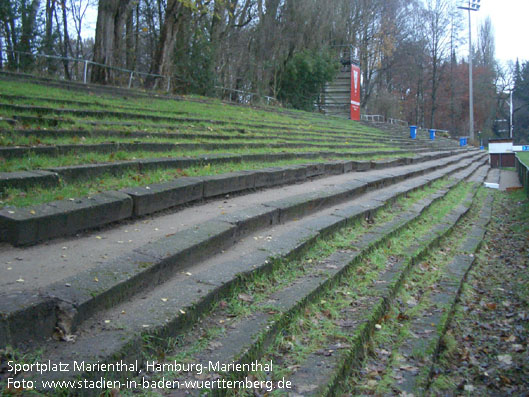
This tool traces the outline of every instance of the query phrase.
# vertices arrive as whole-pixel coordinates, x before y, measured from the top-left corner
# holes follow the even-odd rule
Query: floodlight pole
[[[473,93],[473,85],[472,56],[471,21],[471,15],[470,11],[478,11],[480,6],[479,4],[480,0],[468,0],[468,7],[457,7],[460,9],[468,10],[469,32],[469,131],[470,141],[474,140],[474,128]]]

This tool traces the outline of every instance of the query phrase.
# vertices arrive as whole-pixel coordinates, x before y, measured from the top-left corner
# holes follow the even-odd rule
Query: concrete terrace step
[[[18,101],[45,102],[50,102],[56,104],[66,104],[75,106],[77,110],[83,110],[76,107],[88,107],[92,108],[97,107],[106,107],[108,104],[103,103],[96,99],[92,102],[88,101],[84,101],[43,96],[37,96],[13,95],[2,93],[0,93],[0,99],[8,100],[12,104]],[[113,107],[124,111],[147,112],[167,113],[172,114],[176,113],[171,110],[156,109],[145,107],[141,107],[133,105],[113,105]],[[179,100],[184,100],[184,98],[179,98]],[[175,112],[178,114],[182,112]],[[88,110],[94,110],[93,108]]]
[[[305,148],[338,149],[390,150],[395,148],[402,149],[436,149],[450,148],[446,145],[433,144],[428,145],[417,142],[406,142],[400,143],[394,142],[380,143],[377,147],[353,142],[303,143],[291,143],[287,142],[277,143],[246,142],[238,143],[183,143],[151,142],[145,141],[143,142],[117,142],[90,144],[39,145],[35,146],[8,146],[0,147],[0,157],[11,159],[39,155],[53,157],[69,154],[104,153],[114,153],[119,151],[130,152],[140,151],[155,152],[208,150],[232,150],[255,149],[301,149]]]
[[[423,238],[421,244],[409,246],[408,250],[410,254],[402,260],[397,261],[382,271],[376,279],[378,283],[373,287],[374,291],[370,292],[363,304],[359,304],[359,310],[341,317],[343,323],[342,332],[353,339],[343,348],[338,347],[334,344],[323,348],[323,352],[330,351],[330,355],[312,353],[299,365],[289,379],[295,387],[291,392],[300,393],[305,396],[325,396],[334,395],[338,392],[341,381],[357,367],[364,355],[366,342],[375,329],[375,324],[379,324],[392,304],[395,297],[407,278],[411,269],[427,255],[429,251],[437,246],[442,237],[448,236],[469,211],[473,198],[477,191],[477,186],[467,196],[464,202],[453,209],[451,213],[446,216],[443,222],[439,224]],[[356,299],[360,301],[361,296]]]
[[[119,151],[131,152],[138,151],[158,152],[177,151],[209,150],[252,149],[262,148],[287,149],[317,148],[328,149],[370,149],[370,146],[362,144],[330,142],[325,144],[309,143],[266,143],[256,142],[234,143],[172,143],[160,142],[162,143],[144,141],[131,143],[125,142],[86,144],[45,145],[33,146],[17,146],[15,147],[7,146],[0,147],[0,157],[7,159],[26,157],[30,155],[44,155],[52,157],[73,153],[81,154],[88,153],[113,153]],[[382,144],[372,149],[391,149],[391,146],[387,146]],[[411,147],[421,147],[418,145],[409,144],[401,146],[404,148]],[[428,146],[422,146],[424,149]]]
[[[127,113],[124,112],[118,116],[105,113],[105,111],[97,111],[91,112],[72,109],[68,109],[24,106],[20,105],[9,105],[11,110],[19,112],[31,112],[49,114],[62,114],[67,116],[90,117],[88,114],[99,114],[99,118],[110,117],[118,117],[125,120],[129,119],[133,120],[138,119],[156,122],[171,122],[174,124],[160,124],[156,127],[163,128],[173,128],[177,125],[188,123],[201,123],[222,126],[236,126],[259,129],[263,129],[291,127],[291,124],[278,123],[268,124],[243,122],[232,120],[227,120],[209,119],[193,117],[174,117]],[[18,114],[12,116],[15,121],[23,123],[32,123],[40,125],[56,126],[60,123],[68,124],[77,123],[81,123],[91,125],[137,126],[137,122],[130,121],[124,122],[83,120],[83,118],[76,119],[57,117],[48,117]],[[8,106],[4,104],[4,109]]]
[[[384,136],[385,135],[354,132],[352,135],[350,130],[343,133],[348,133],[351,140],[358,138],[371,138],[385,142],[401,142],[411,144],[426,143],[431,146],[439,144],[446,145],[450,147],[455,148],[459,146],[456,141],[432,141],[427,137],[418,136],[415,140],[411,140],[404,134],[399,134]],[[84,121],[83,124],[99,128],[107,126],[136,127],[136,123],[125,122],[91,121]],[[67,119],[39,118],[29,117],[27,121],[51,126],[55,126],[62,122],[67,123],[73,122]],[[275,127],[270,125],[251,126],[240,124],[249,128],[258,128],[262,129],[259,133],[263,133]],[[161,128],[170,129],[175,127],[175,125],[144,125],[145,128]],[[342,141],[347,136],[341,135],[332,135],[325,131],[321,131],[322,136],[326,136],[333,137]],[[290,136],[305,136],[299,133],[299,130],[286,130],[282,131]],[[240,128],[233,131],[239,131],[243,134],[246,133],[244,128]]]
[[[23,73],[18,73],[6,71],[0,71],[0,79],[11,81],[20,81],[29,82],[42,85],[91,94],[99,94],[111,96],[125,97],[154,100],[152,101],[184,101],[208,104],[216,103],[216,99],[190,97],[177,95],[153,90],[147,91],[135,88],[126,88],[114,86],[101,85],[90,83],[86,84],[79,82],[54,79]],[[298,119],[304,119],[303,115],[297,112],[293,112],[282,108],[281,111],[264,106],[254,105],[253,107],[265,112],[286,114],[290,117]],[[247,105],[226,101],[226,103],[232,106],[247,107]]]
[[[50,127],[54,127],[61,123],[78,123],[80,122],[69,119],[46,117],[22,116],[15,116],[15,119],[22,122],[33,123]],[[82,121],[82,124],[99,128],[107,126],[132,127],[137,127],[137,123],[129,122],[89,121]],[[239,129],[245,131],[244,127],[256,129],[260,129],[264,132],[279,127],[272,125],[250,125],[242,123],[230,122],[230,124],[238,124],[243,128]],[[379,140],[389,139],[379,134],[354,133],[353,135],[350,131],[344,131],[344,133],[350,134],[351,139],[362,136],[363,137],[371,137]],[[175,125],[163,124],[155,125],[151,124],[147,124],[142,127],[149,128],[163,128],[168,129],[175,128]],[[414,144],[417,142],[423,142],[434,143],[425,138],[426,139],[419,138],[415,140],[405,140],[409,143]],[[202,120],[203,122],[213,124],[224,124],[224,122],[218,121],[212,121]],[[200,122],[200,120],[194,120],[188,119],[184,122]],[[455,141],[449,145],[457,148],[457,143]],[[338,135],[338,139],[344,139],[344,135]],[[397,135],[396,140],[402,139],[405,135],[401,135],[399,139]],[[299,134],[299,130],[294,130],[295,132]],[[283,132],[288,133],[288,129]],[[325,135],[325,130],[321,133]]]
[[[475,254],[483,239],[486,229],[491,217],[492,196],[489,194],[485,200],[484,206],[479,213],[477,221],[468,233],[468,237],[462,242],[458,252],[450,263],[442,269],[441,276],[434,286],[435,288],[427,294],[423,294],[418,302],[427,301],[425,309],[411,317],[409,328],[413,335],[422,335],[418,338],[410,337],[404,340],[397,350],[402,357],[406,357],[407,365],[422,367],[431,367],[430,371],[402,371],[398,368],[394,368],[394,373],[402,377],[402,381],[394,388],[408,394],[425,395],[428,384],[429,378],[432,373],[434,361],[439,351],[442,338],[454,313],[456,302],[459,298],[462,286],[466,279],[466,276],[476,260]],[[434,352],[419,360],[414,359],[412,351]]]
[[[292,140],[315,143],[328,142],[343,142],[348,141],[352,143],[373,143],[373,139],[380,139],[382,143],[392,142],[399,143],[415,143],[408,138],[401,135],[385,135],[363,132],[352,130],[346,135],[331,134],[312,131],[307,130],[307,133],[303,133],[298,130],[285,130],[280,134],[273,132],[246,133],[237,128],[233,129],[228,128],[217,134],[210,132],[206,133],[202,132],[193,133],[176,131],[172,132],[157,132],[118,130],[86,129],[24,129],[0,130],[0,134],[9,135],[14,137],[21,136],[28,137],[32,136],[37,138],[82,137],[136,138],[163,138],[178,139],[201,140],[246,140],[250,141],[266,139],[275,139],[288,141]],[[232,134],[225,134],[228,132]]]
[[[154,114],[148,114],[137,112],[133,113],[102,110],[86,110],[57,108],[42,106],[18,105],[4,103],[0,103],[0,109],[10,112],[15,112],[14,119],[23,122],[52,125],[60,123],[65,123],[82,122],[95,125],[103,123],[100,121],[91,121],[83,120],[84,117],[103,118],[137,119],[147,120],[155,122],[169,122],[176,123],[167,126],[173,128],[175,124],[190,123],[202,123],[216,125],[226,125],[231,126],[235,125],[243,127],[262,129],[273,128],[291,128],[292,124],[277,122],[266,124],[257,121],[241,122],[240,120],[228,119],[221,120],[217,119],[209,119],[190,116],[186,117],[178,117],[162,116]],[[134,126],[134,123],[128,122],[110,122],[107,124],[118,125],[130,125]],[[61,115],[77,117],[80,120],[74,120],[70,118],[60,118],[53,115]],[[27,115],[23,114],[28,112],[40,114],[39,116]],[[185,115],[186,113],[173,112],[170,114],[181,114]],[[43,117],[40,115],[52,115],[52,117]]]
[[[94,312],[94,316],[79,326],[77,340],[70,344],[52,342],[46,345],[44,356],[54,361],[84,360],[105,361],[118,359],[129,360],[141,359],[141,353],[138,349],[140,335],[150,334],[157,338],[163,338],[177,334],[194,322],[201,313],[207,312],[212,303],[227,293],[240,275],[258,270],[262,271],[271,264],[270,257],[292,257],[300,252],[320,235],[335,230],[346,223],[372,210],[384,205],[384,202],[458,170],[464,169],[470,162],[465,161],[426,176],[372,193],[363,200],[350,202],[329,209],[318,217],[302,223],[296,222],[287,223],[276,233],[272,232],[271,239],[263,245],[262,241],[256,245],[252,235],[240,246],[200,263],[194,260],[193,265],[180,272],[176,273],[174,277],[150,292],[146,290],[142,295],[124,302],[106,311]]]
[[[396,141],[408,142],[412,142],[407,135],[402,132],[394,132],[383,134],[375,132],[363,131],[358,130],[353,125],[351,129],[343,130],[335,130],[335,133],[319,130],[313,128],[304,130],[300,129],[294,129],[290,126],[272,125],[258,125],[259,134],[266,134],[266,136],[282,138],[287,137],[291,138],[296,137],[302,138],[313,137],[319,137],[327,139],[333,139],[342,141],[347,138],[354,139],[359,139],[363,138],[370,139],[388,139]],[[238,122],[235,124],[241,127],[219,127],[225,132],[233,132],[238,133],[241,138],[248,136],[252,136],[255,132],[250,133],[244,128],[254,128],[254,126]],[[98,127],[111,125],[137,127],[136,123],[121,122],[87,121],[79,120],[79,123],[90,125]],[[54,129],[42,130],[16,129],[15,131],[25,135],[29,135],[24,130],[37,134],[41,132],[44,136],[53,134]],[[174,130],[175,125],[169,124],[144,124],[143,128],[169,129]],[[420,134],[415,141],[430,141],[427,136],[423,138]],[[84,134],[90,136],[92,128],[88,129],[82,130]],[[53,124],[57,124],[60,120],[48,119]],[[38,118],[37,123],[42,123],[41,118]],[[281,132],[281,135],[277,135],[278,128]],[[449,141],[455,145],[459,144],[454,141]],[[126,131],[124,134],[135,133]],[[70,130],[58,130],[61,131],[72,131]],[[214,137],[223,135],[213,135]]]
[[[230,163],[253,162],[268,162],[297,159],[314,159],[320,157],[326,158],[335,157],[346,157],[352,159],[367,156],[383,156],[400,152],[394,150],[390,152],[373,151],[348,153],[327,151],[321,152],[310,152],[255,154],[244,154],[214,153],[201,155],[194,157],[149,158],[143,159],[118,161],[107,163],[85,164],[50,168],[43,170],[36,170],[17,172],[0,172],[0,191],[13,187],[23,188],[30,187],[34,183],[50,186],[57,185],[60,180],[56,177],[51,177],[48,173],[60,176],[64,180],[70,182],[98,177],[104,175],[120,175],[128,171],[141,172],[157,169],[181,169],[208,164],[212,165]],[[402,153],[422,153],[427,157],[428,150],[424,149],[414,150],[401,150]],[[429,154],[441,157],[449,152],[440,152]],[[365,169],[361,161],[358,161],[359,169]],[[450,152],[451,154],[461,151],[458,149]],[[404,160],[411,163],[417,160]],[[418,158],[423,157],[419,154]]]
[[[340,185],[320,191],[295,195],[256,206],[246,197],[241,197],[239,202],[246,203],[246,208],[238,206],[239,210],[216,218],[208,217],[208,211],[198,210],[204,215],[193,219],[194,226],[190,228],[179,227],[165,237],[158,240],[144,236],[136,241],[130,240],[128,246],[121,244],[101,244],[92,238],[84,238],[88,251],[96,241],[106,258],[101,264],[92,262],[74,261],[78,269],[81,265],[84,271],[77,273],[73,268],[61,275],[68,277],[53,284],[53,278],[46,282],[46,276],[42,274],[40,293],[29,292],[34,289],[35,282],[19,283],[10,282],[11,277],[4,278],[4,290],[7,294],[0,300],[2,307],[2,345],[23,343],[35,338],[40,339],[51,334],[59,314],[55,308],[58,302],[72,302],[77,308],[75,325],[100,308],[116,304],[145,288],[150,288],[161,282],[167,272],[174,274],[186,267],[233,245],[235,241],[259,229],[295,218],[299,218],[356,196],[367,190],[374,189],[442,168],[457,169],[479,159],[482,155],[465,154],[456,156],[449,161],[437,160],[418,165],[400,167],[393,170],[372,171],[358,176],[353,173],[311,182],[317,185],[333,180],[343,180]],[[21,332],[18,319],[28,315],[35,316],[34,328]],[[28,251],[33,257],[44,258],[47,251],[59,248],[56,244]],[[27,265],[36,275],[37,269],[29,263],[17,263],[20,272]],[[3,251],[4,258],[18,257],[16,249],[11,253]],[[55,254],[51,256],[47,266],[62,266],[54,261]],[[303,185],[290,187],[291,191],[304,191]],[[258,193],[253,202],[262,202],[263,193]],[[75,248],[77,255],[83,255],[82,245]],[[28,308],[21,302],[32,302]],[[200,224],[202,218],[207,221]],[[58,242],[67,245],[72,243]]]
[[[191,355],[191,361],[198,363],[216,362],[227,363],[232,362],[249,363],[261,357],[277,334],[286,328],[290,320],[305,307],[312,302],[317,301],[324,290],[337,283],[336,279],[356,265],[362,263],[367,255],[375,248],[381,245],[402,229],[421,216],[422,212],[446,195],[450,189],[458,185],[460,181],[474,173],[480,164],[476,164],[455,175],[451,182],[441,190],[419,201],[406,212],[398,214],[395,219],[377,226],[366,234],[362,235],[352,250],[336,252],[325,258],[318,261],[316,265],[290,284],[276,291],[263,301],[265,307],[235,323],[231,322],[222,335],[209,341],[208,346],[221,346],[217,348],[211,347]],[[371,204],[355,205],[340,213],[349,220],[362,219],[387,205],[387,201],[374,202],[365,200]],[[207,328],[215,325],[217,318],[225,318],[220,313],[222,308],[215,311],[204,320],[197,324],[197,328]],[[319,220],[315,219],[299,224],[303,227],[314,228],[316,224],[325,225],[325,217],[320,215]],[[408,184],[406,192],[424,186],[418,181],[414,184]],[[189,344],[187,340],[172,355],[186,351]],[[279,319],[275,313],[273,322],[271,312],[277,312],[282,315]],[[231,374],[240,379],[247,374]],[[402,188],[397,194],[405,194],[406,190]],[[186,374],[180,374],[179,379],[186,379]],[[188,374],[189,379],[193,379],[193,374]],[[321,236],[325,230],[320,230]],[[337,231],[331,229],[332,234]]]
[[[88,198],[62,200],[23,208],[5,208],[0,211],[0,241],[6,241],[15,246],[33,244],[57,237],[72,235],[86,229],[102,226],[136,216],[142,216],[180,205],[222,195],[302,181],[313,177],[384,168],[437,159],[454,154],[437,152],[411,159],[404,158],[373,162],[338,161],[308,165],[297,165],[250,171],[245,171],[202,177],[179,178],[171,182],[143,187],[123,189],[122,192],[105,192]],[[56,169],[60,175],[64,178],[64,173]]]

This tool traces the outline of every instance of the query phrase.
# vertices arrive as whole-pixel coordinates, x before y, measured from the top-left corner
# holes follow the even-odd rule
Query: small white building
[[[515,165],[515,157],[514,150],[513,139],[489,139],[489,145],[488,143],[489,153],[489,161],[491,168],[514,167]]]

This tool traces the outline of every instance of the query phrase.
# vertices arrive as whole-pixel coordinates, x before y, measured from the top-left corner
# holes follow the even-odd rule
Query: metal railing
[[[518,154],[516,154],[515,157],[515,165],[517,173],[518,173],[519,179],[524,189],[527,196],[529,197],[529,168],[524,162],[519,159]]]
[[[385,121],[385,117],[381,115],[371,115],[361,114],[361,120],[365,121],[376,122],[384,123]]]
[[[215,86],[215,90],[222,91],[223,93],[223,98],[225,93],[231,93],[235,94],[238,98],[238,102],[243,103],[250,103],[253,97],[264,98],[266,101],[267,105],[276,104],[280,103],[276,98],[269,96],[263,95],[242,90],[223,87]]]
[[[175,81],[180,81],[189,84],[190,82],[177,76],[155,74],[106,65],[89,60],[52,55],[9,50],[4,50],[4,54],[8,52],[12,55],[12,59],[15,60],[15,65],[9,65],[8,59],[3,59],[2,66],[8,65],[20,72],[22,67],[21,56],[35,57],[36,59],[54,60],[73,63],[75,71],[74,76],[77,79],[72,81],[81,81],[86,85],[90,80],[90,70],[94,65],[124,74],[125,79],[116,79],[117,83],[121,82],[129,88],[132,88],[135,82],[139,86],[143,86],[144,78],[150,78],[159,79],[165,82],[165,88],[166,92],[171,92],[171,84]],[[222,98],[226,98],[233,99],[233,95],[225,95],[229,93],[235,94],[237,103],[250,103],[255,98],[264,99],[265,104],[278,104],[279,102],[276,98],[247,91],[217,86],[213,89],[222,91]],[[38,62],[31,67],[36,67],[45,72],[50,72],[46,64],[39,64]],[[60,72],[61,68],[55,65],[56,70],[54,74],[66,78],[65,74]]]
[[[397,125],[408,126],[408,122],[404,120],[393,118],[388,118],[387,122],[391,124]]]
[[[142,78],[151,77],[155,79],[161,79],[166,81],[166,91],[169,92],[171,85],[171,76],[165,76],[157,74],[154,74],[107,65],[84,59],[66,57],[54,55],[42,54],[38,53],[36,54],[28,52],[9,50],[8,52],[12,54],[12,59],[16,59],[16,68],[17,72],[21,72],[21,55],[24,56],[40,58],[49,60],[51,59],[64,62],[64,61],[73,63],[78,71],[74,75],[77,77],[83,76],[80,80],[85,84],[87,84],[89,80],[90,67],[96,66],[118,72],[123,73],[127,76],[127,84],[128,88],[132,88],[134,78]],[[47,65],[42,65],[43,69],[47,69]],[[38,62],[36,65],[31,65],[39,67]],[[81,72],[79,74],[79,68]]]

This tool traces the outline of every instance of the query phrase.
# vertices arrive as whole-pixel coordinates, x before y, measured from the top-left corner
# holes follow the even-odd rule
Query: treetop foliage
[[[5,0],[0,3],[0,58],[4,67],[37,68],[69,78],[80,78],[83,74],[82,64],[69,61],[43,61],[30,55],[16,59],[15,51],[50,54],[90,60],[105,65],[171,77],[171,88],[177,92],[224,96],[236,101],[247,100],[241,91],[277,98],[286,106],[312,110],[324,84],[334,78],[348,46],[354,49],[354,58],[360,63],[362,79],[361,106],[364,113],[403,119],[417,125],[449,130],[455,135],[466,135],[468,128],[468,57],[465,13],[457,8],[455,0],[98,0]],[[476,129],[492,134],[495,119],[502,117],[506,102],[498,83],[505,75],[494,60],[494,34],[491,20],[484,20],[473,47]],[[116,70],[94,66],[88,71],[91,81],[104,84],[127,84],[129,76]],[[97,25],[93,39],[84,39],[87,10],[97,11]],[[165,83],[161,78],[145,78],[140,81],[145,86],[155,87]]]

